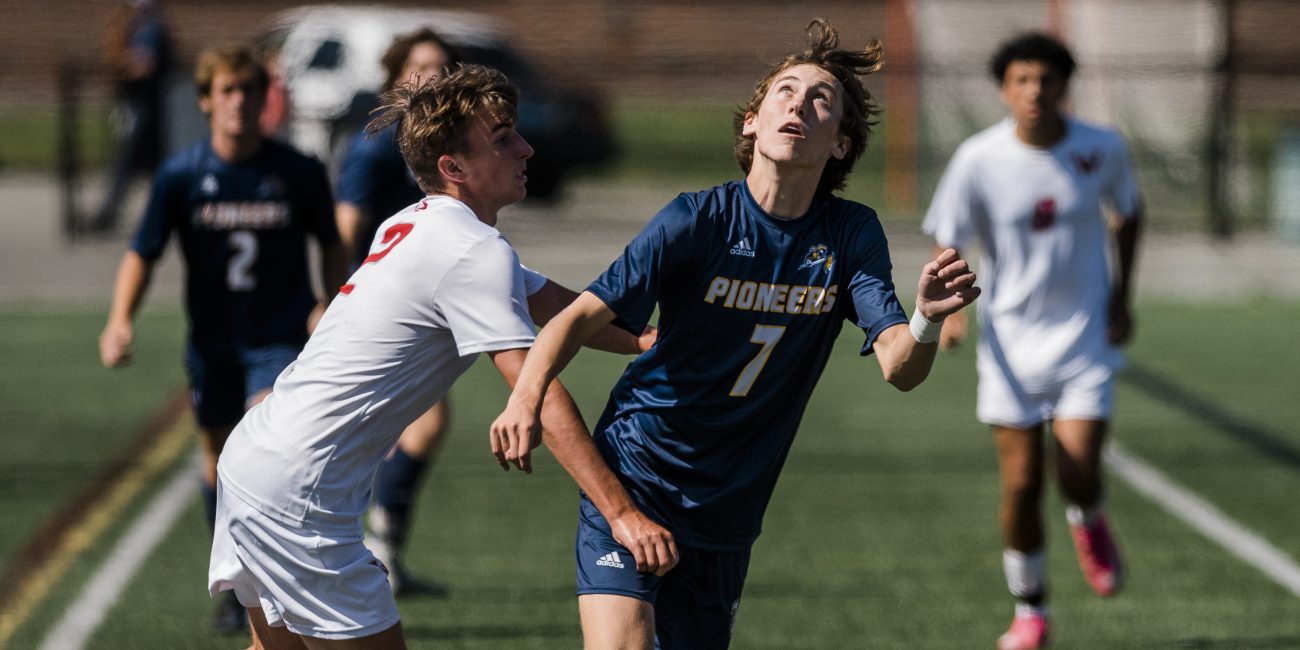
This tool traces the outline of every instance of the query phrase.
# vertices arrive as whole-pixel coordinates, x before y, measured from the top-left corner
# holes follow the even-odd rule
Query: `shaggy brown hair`
[[[859,78],[876,72],[883,67],[883,48],[877,40],[872,40],[862,52],[835,49],[839,46],[839,34],[830,23],[822,19],[815,19],[806,29],[807,45],[803,51],[788,55],[773,66],[765,77],[759,82],[749,103],[736,109],[733,121],[735,136],[734,157],[744,174],[749,174],[754,154],[754,137],[741,134],[747,116],[756,115],[774,79],[789,68],[803,64],[817,65],[835,77],[843,89],[843,114],[840,125],[840,133],[849,137],[850,145],[843,159],[829,158],[816,191],[820,194],[843,189],[847,177],[857,160],[865,150],[870,137],[871,127],[876,123],[872,118],[881,111]]]
[[[262,91],[268,89],[269,79],[266,68],[250,49],[241,47],[225,47],[223,48],[209,48],[200,53],[195,69],[194,78],[200,97],[206,97],[210,95],[213,81],[218,71],[222,70],[237,74],[250,70]]]
[[[381,59],[381,64],[386,72],[386,79],[382,87],[382,93],[393,89],[399,81],[407,81],[398,79],[413,48],[420,43],[430,43],[440,48],[446,55],[448,69],[462,62],[462,58],[458,50],[430,28],[422,28],[411,33],[399,36],[394,40]]]
[[[501,72],[484,66],[466,65],[452,68],[447,74],[425,81],[418,86],[403,82],[381,96],[382,105],[376,110],[379,114],[365,129],[372,136],[397,123],[397,139],[402,155],[423,191],[432,194],[443,187],[443,181],[436,165],[442,155],[466,153],[468,124],[478,107],[485,107],[498,119],[513,125],[517,118],[518,93]]]

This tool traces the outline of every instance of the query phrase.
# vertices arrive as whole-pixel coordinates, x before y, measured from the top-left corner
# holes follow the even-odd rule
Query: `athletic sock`
[[[1017,599],[1017,613],[1025,612],[1036,612],[1046,615],[1045,585],[1046,581],[1046,556],[1044,548],[1027,553],[1005,548],[1003,556],[1004,571],[1010,592]]]
[[[381,466],[376,484],[376,503],[384,510],[388,520],[387,541],[399,550],[406,537],[411,506],[426,464],[425,460],[412,457],[398,447]]]
[[[1087,509],[1074,504],[1067,505],[1066,512],[1067,520],[1071,525],[1078,526],[1088,526],[1102,510],[1102,504],[1100,499],[1097,504]]]
[[[217,503],[217,494],[215,485],[210,485],[201,479],[201,488],[207,521],[210,531],[215,531],[215,523]]]

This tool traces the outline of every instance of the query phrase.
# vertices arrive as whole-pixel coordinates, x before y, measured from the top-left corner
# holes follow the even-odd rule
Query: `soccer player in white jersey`
[[[406,425],[436,402],[481,353],[487,353],[509,384],[513,384],[535,334],[529,312],[544,321],[561,307],[545,279],[523,268],[495,226],[499,209],[523,198],[530,147],[515,131],[517,92],[497,70],[467,65],[420,86],[403,85],[385,95],[385,112],[370,127],[376,131],[398,122],[398,140],[407,162],[428,196],[382,223],[370,252],[325,313],[301,355],[278,377],[271,395],[243,419],[228,440],[218,467],[218,513],[209,573],[210,592],[233,590],[249,612],[255,646],[265,648],[401,648],[405,642],[385,568],[364,545],[361,523],[377,468]],[[548,388],[545,441],[585,492],[592,494],[631,545],[661,543],[669,535],[635,508],[601,460],[568,393],[557,382]],[[542,436],[491,436],[491,450],[501,466],[531,471],[530,452]],[[649,341],[609,327],[601,347],[632,353]]]
[[[1122,564],[1102,511],[1101,451],[1114,401],[1113,375],[1124,362],[1119,347],[1131,337],[1130,292],[1142,203],[1124,140],[1117,132],[1065,116],[1061,107],[1075,63],[1067,48],[1050,35],[1026,34],[1007,42],[994,56],[991,67],[1011,116],[965,141],[955,153],[937,189],[923,226],[940,247],[963,248],[978,240],[983,250],[982,274],[986,295],[980,304],[978,418],[992,427],[1001,471],[1000,525],[1004,542],[1004,565],[1008,586],[1018,605],[1010,629],[997,643],[1003,650],[1041,647],[1048,639],[1045,544],[1040,503],[1044,471],[1044,432],[1050,423],[1057,477],[1068,506],[1067,517],[1086,581],[1099,595],[1110,596],[1121,586]],[[965,319],[958,313],[945,323],[941,343],[949,348],[965,338]],[[1115,269],[1112,274],[1107,254],[1108,227],[1115,235]],[[1103,203],[1115,213],[1113,224],[1103,219]]]

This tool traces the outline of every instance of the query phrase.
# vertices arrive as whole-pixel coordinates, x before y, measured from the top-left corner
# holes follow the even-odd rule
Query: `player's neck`
[[[234,135],[213,133],[211,139],[212,148],[219,158],[227,162],[237,162],[249,159],[258,153],[262,144],[262,136],[256,132],[246,134]]]
[[[816,192],[821,175],[821,169],[817,169],[815,174],[810,168],[792,168],[788,166],[779,167],[769,161],[760,162],[760,158],[756,155],[750,171],[746,178],[746,184],[751,194],[759,206],[768,214],[779,219],[796,219],[804,216],[808,211]]]
[[[1046,115],[1035,123],[1029,124],[1018,122],[1016,126],[1016,135],[1022,142],[1033,147],[1047,149],[1059,143],[1066,136],[1067,128],[1064,118],[1059,113],[1054,115]]]
[[[487,225],[494,227],[498,220],[498,212],[500,208],[488,205],[483,201],[478,200],[471,194],[464,191],[459,185],[449,184],[445,188],[438,190],[434,195],[444,195],[464,203],[475,215],[479,220]]]

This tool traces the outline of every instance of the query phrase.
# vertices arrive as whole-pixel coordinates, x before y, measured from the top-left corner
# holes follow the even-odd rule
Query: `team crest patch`
[[[1033,231],[1041,231],[1046,230],[1052,227],[1056,221],[1057,214],[1055,201],[1051,198],[1041,199],[1035,206],[1035,210],[1031,222],[1031,227]]]
[[[1097,151],[1093,151],[1086,155],[1077,152],[1072,154],[1073,162],[1081,173],[1086,176],[1092,174],[1100,164],[1101,160],[1101,153]]]
[[[213,196],[217,194],[219,190],[217,179],[213,174],[209,173],[202,178],[200,185],[200,189],[203,194],[207,196]]]
[[[830,251],[826,245],[813,245],[808,251],[803,262],[798,268],[800,270],[816,266],[820,264],[824,265],[824,269],[829,272],[833,266],[834,254]]]

